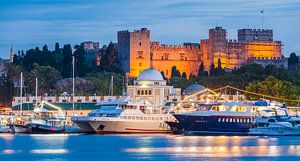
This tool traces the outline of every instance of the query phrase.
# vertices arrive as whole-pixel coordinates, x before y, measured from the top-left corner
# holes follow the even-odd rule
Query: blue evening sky
[[[4,58],[8,58],[10,46],[12,43],[15,51],[23,49],[25,51],[30,48],[41,47],[45,44],[52,50],[56,41],[62,44],[67,43],[76,44],[86,40],[99,41],[101,45],[107,44],[111,41],[116,42],[116,31],[128,29],[131,30],[147,27],[151,30],[151,40],[169,44],[181,44],[184,42],[197,42],[208,37],[208,29],[217,25],[225,27],[228,32],[228,38],[233,39],[237,37],[237,29],[244,28],[261,28],[261,15],[260,11],[264,9],[264,27],[274,29],[274,39],[283,41],[284,45],[283,51],[286,56],[293,51],[300,54],[300,0],[0,0],[0,57]]]

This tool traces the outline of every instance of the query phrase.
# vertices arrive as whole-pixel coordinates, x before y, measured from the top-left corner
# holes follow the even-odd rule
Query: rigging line
[[[227,86],[222,87],[214,90],[212,91],[217,91],[222,90],[228,88],[238,91],[254,95],[265,97],[274,99],[281,100],[288,102],[300,102],[300,100],[296,100],[281,98],[273,96],[271,96],[259,93],[253,92],[252,92],[245,90],[237,88],[230,86],[227,85]]]

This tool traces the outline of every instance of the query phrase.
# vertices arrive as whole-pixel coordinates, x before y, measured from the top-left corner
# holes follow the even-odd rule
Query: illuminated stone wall
[[[178,69],[181,74],[185,72],[187,76],[188,79],[190,75],[197,75],[199,66],[203,59],[203,57],[200,51],[200,46],[187,46],[167,45],[161,44],[158,42],[152,42],[151,45],[151,51],[153,68],[154,68],[161,72],[163,71],[166,78],[170,78],[171,76],[172,67],[176,65],[177,71]]]
[[[143,28],[140,30],[136,30],[132,32],[130,32],[127,30],[118,32],[118,42],[117,49],[120,54],[121,63],[121,67],[124,72],[129,72],[129,77],[137,77],[141,71],[145,69],[150,68],[150,32],[147,28]]]
[[[188,43],[185,45],[180,46],[176,45],[164,45],[157,42],[150,42],[150,31],[145,28],[131,32],[127,30],[118,32],[118,41],[117,48],[121,61],[121,66],[124,72],[129,72],[129,77],[137,77],[142,70],[152,67],[164,73],[166,79],[171,77],[172,66],[176,66],[181,74],[185,72],[188,78],[191,75],[197,75],[199,66],[203,62],[206,71],[209,71],[212,63],[217,67],[219,58],[221,61],[221,66],[224,68],[231,69],[240,68],[241,66],[249,63],[248,59],[255,58],[269,59],[272,58],[282,58],[282,45],[280,41],[273,41],[273,34],[272,30],[263,30],[245,29],[239,30],[239,40],[227,40],[226,36],[227,34],[226,30],[221,27],[216,27],[209,30],[209,38],[205,40],[200,40],[200,45],[193,43]]]
[[[249,58],[255,57],[258,58],[271,58],[276,57],[278,58],[282,56],[281,51],[282,46],[281,42],[275,41],[273,42],[244,42],[244,47],[245,53],[248,59]]]

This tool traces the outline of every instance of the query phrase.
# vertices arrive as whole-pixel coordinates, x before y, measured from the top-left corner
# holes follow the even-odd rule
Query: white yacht
[[[136,80],[135,80],[133,85],[126,86],[127,99],[120,101],[102,101],[97,104],[97,109],[93,110],[86,116],[75,116],[70,119],[79,126],[83,132],[106,133],[167,133],[172,131],[166,122],[177,121],[164,107],[164,104],[169,100],[174,100],[180,98],[181,90],[167,85],[160,72],[151,68],[149,68],[141,72]]]
[[[264,114],[260,117],[256,117],[254,124],[254,125],[250,130],[249,134],[252,135],[277,135],[281,136],[288,135],[300,135],[300,129],[299,125],[295,122],[293,118],[289,116],[287,111],[283,108],[279,109],[272,109],[261,111],[260,113]]]
[[[120,102],[115,101],[111,102],[102,102],[97,105],[99,109],[92,110],[87,116],[79,117],[73,117],[72,121],[78,125],[82,130],[86,132],[107,133],[167,133],[171,132],[170,127],[164,122],[169,121],[175,121],[175,118],[170,114],[163,113],[162,108],[156,108],[152,106],[147,105],[136,102],[134,103],[123,101]]]

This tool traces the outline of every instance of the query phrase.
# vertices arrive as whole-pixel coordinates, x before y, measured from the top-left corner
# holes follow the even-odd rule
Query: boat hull
[[[96,121],[90,121],[90,125],[93,127],[94,131],[98,133],[98,134],[111,133],[170,133],[172,132],[170,128],[166,123],[157,121],[140,121],[120,120],[113,120],[115,121],[109,120],[100,120]]]
[[[12,131],[12,133],[30,133],[30,128],[28,126],[16,124],[12,124],[11,126],[10,124],[10,127]]]
[[[90,124],[90,121],[92,121],[89,117],[85,117],[86,116],[82,117],[75,117],[70,119],[81,129],[81,132],[88,133],[96,133],[96,132]]]
[[[295,128],[281,127],[271,127],[273,128],[267,127],[260,127],[256,128],[250,129],[249,135],[267,136],[300,136],[300,129],[299,127]]]
[[[56,127],[50,126],[39,124],[27,124],[29,125],[25,125],[29,127],[30,131],[30,133],[37,134],[44,134],[59,133],[65,133],[65,127]]]
[[[252,120],[250,116],[214,116],[200,116],[180,114],[174,114],[174,116],[179,122],[179,123],[182,127],[185,134],[190,135],[214,134],[231,135],[244,135],[248,134],[249,130],[252,126],[251,120]]]

